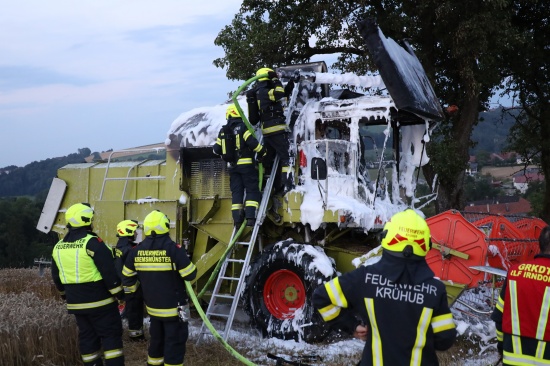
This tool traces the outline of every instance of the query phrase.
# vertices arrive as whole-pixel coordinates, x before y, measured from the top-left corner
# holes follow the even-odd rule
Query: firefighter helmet
[[[73,228],[89,226],[91,225],[93,220],[94,212],[89,203],[78,203],[73,205],[66,211],[65,215],[66,225]]]
[[[261,68],[256,72],[256,76],[264,75],[270,73],[268,72],[273,72],[274,70],[270,68],[264,67],[265,68]],[[258,80],[262,81],[265,80],[269,80],[269,77],[266,76],[266,77],[259,78]]]
[[[236,104],[229,104],[226,110],[226,120],[230,118],[240,118],[241,116],[238,110],[235,105]]]
[[[122,237],[126,237],[124,236],[130,237],[134,236],[135,233],[139,226],[138,221],[134,220],[122,220],[117,226],[117,236]]]
[[[170,225],[170,221],[165,214],[158,210],[154,210],[146,216],[143,223],[144,229],[144,235],[146,236],[155,235],[159,235],[164,234],[169,232]]]
[[[430,236],[430,230],[425,220],[412,209],[408,209],[392,216],[390,220],[385,224],[384,229],[385,234],[381,244],[384,249],[392,252],[396,252],[400,253],[404,251],[407,246],[412,246],[413,254],[418,256],[425,257],[431,247]]]

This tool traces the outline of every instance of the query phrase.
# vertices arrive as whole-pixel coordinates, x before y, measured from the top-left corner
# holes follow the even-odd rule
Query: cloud
[[[24,0],[3,4],[0,20],[0,124],[9,127],[8,132],[0,135],[0,167],[13,164],[18,165],[76,152],[76,148],[89,147],[92,151],[113,148],[124,148],[162,141],[174,118],[191,108],[218,104],[225,100],[228,92],[237,88],[240,83],[227,81],[224,70],[213,67],[212,60],[223,55],[223,50],[213,44],[218,32],[230,22],[239,9],[241,0],[213,0],[198,2],[176,0],[140,1],[131,0],[113,1]],[[127,138],[122,140],[105,130],[117,131],[125,129]],[[127,128],[128,123],[132,123],[132,129]],[[125,116],[131,116],[130,122]]]

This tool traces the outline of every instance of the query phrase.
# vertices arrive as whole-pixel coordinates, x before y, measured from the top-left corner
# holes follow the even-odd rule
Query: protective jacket
[[[282,101],[282,100],[286,95],[285,91],[280,80],[277,79],[258,81],[252,91],[252,93],[255,93],[259,109],[263,136],[266,136],[274,134],[284,133],[287,129]]]
[[[313,303],[325,321],[329,322],[331,326],[353,333],[357,325],[362,323],[368,327],[367,338],[360,365],[438,365],[436,350],[445,350],[451,347],[456,337],[456,330],[448,304],[445,287],[441,281],[437,280],[423,258],[400,258],[384,251],[380,261],[372,265],[364,266],[336,278],[317,288],[313,295]]]
[[[183,305],[187,303],[187,296],[184,281],[192,281],[196,276],[196,267],[190,260],[185,250],[172,241],[168,233],[160,235],[147,236],[136,249],[130,252],[123,268],[123,279],[124,291],[130,293],[136,291],[138,278],[143,290],[144,300],[148,314],[153,317],[163,320],[173,320],[178,318],[177,308],[178,304]]]
[[[133,237],[123,236],[118,238],[117,244],[115,248],[115,266],[119,275],[121,279],[123,278],[122,274],[122,270],[126,259],[129,253],[137,244],[132,241]]]
[[[233,132],[235,136],[235,150],[237,159],[235,163],[237,165],[253,164],[254,153],[258,153],[262,155],[265,153],[265,149],[252,134],[248,129],[241,118],[230,117],[227,122],[230,128]],[[222,142],[222,137],[223,129],[219,132],[217,140],[213,148],[214,153],[218,155],[223,155],[225,147]]]
[[[550,254],[538,254],[530,261],[512,266],[508,272],[507,278],[501,290],[492,318],[495,322],[499,349],[503,350],[503,363],[512,365],[527,364],[550,364],[550,347],[548,343],[550,339],[549,311],[550,297]]]
[[[102,311],[107,307],[117,307],[116,298],[124,298],[120,279],[115,269],[112,249],[97,236],[86,227],[81,227],[69,230],[66,236],[55,245],[52,255],[54,263],[51,267],[53,280],[56,287],[66,299],[68,312],[74,314]]]

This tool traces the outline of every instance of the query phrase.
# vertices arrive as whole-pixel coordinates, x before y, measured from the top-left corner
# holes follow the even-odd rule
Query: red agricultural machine
[[[454,210],[450,210],[426,219],[431,231],[434,250],[429,251],[426,259],[436,276],[443,280],[453,283],[467,284],[468,289],[456,301],[474,311],[480,313],[488,313],[492,308],[500,287],[508,269],[511,265],[529,260],[539,253],[538,238],[542,229],[547,225],[543,220],[532,217],[471,212],[461,212]]]

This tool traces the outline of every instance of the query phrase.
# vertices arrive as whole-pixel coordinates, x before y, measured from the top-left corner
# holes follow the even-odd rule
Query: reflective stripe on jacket
[[[550,365],[550,327],[549,323],[550,305],[550,255],[540,254],[530,261],[512,266],[508,271],[507,278],[502,288],[494,311],[491,318],[495,321],[497,340],[503,347],[503,363],[513,365],[525,364]]]
[[[184,280],[191,281],[196,277],[197,269],[187,255],[186,251],[171,240],[168,234],[147,237],[135,249],[130,252],[123,268],[123,282],[125,292],[132,293],[138,279],[143,290],[144,301],[148,312],[150,316],[161,319],[168,319],[176,317],[178,303],[182,305],[187,303],[187,297]]]
[[[116,272],[112,249],[97,236],[86,228],[78,228],[70,230],[63,240],[59,241],[53,249],[52,256],[54,263],[52,267],[52,278],[59,292],[66,296],[67,308],[70,313],[87,313],[99,311],[108,306],[116,307],[115,296],[120,296],[122,289],[120,279]]]
[[[456,337],[455,325],[449,308],[444,284],[436,279],[423,258],[415,262],[411,259],[399,258],[384,253],[378,263],[361,267],[334,279],[315,289],[312,301],[324,320],[328,322],[332,327],[353,333],[358,323],[355,316],[359,316],[368,329],[366,342],[360,365],[438,365],[436,350],[445,350],[451,347]]]

